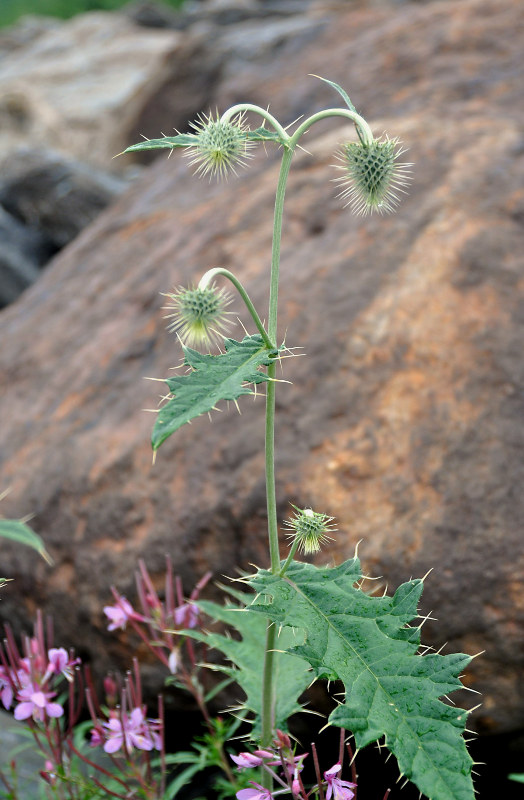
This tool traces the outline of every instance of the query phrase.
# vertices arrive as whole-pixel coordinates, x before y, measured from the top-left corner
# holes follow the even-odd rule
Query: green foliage
[[[242,395],[254,393],[246,384],[258,384],[268,380],[267,375],[258,369],[263,366],[267,366],[279,355],[277,350],[268,350],[263,343],[261,336],[257,335],[247,336],[240,342],[233,339],[226,338],[224,342],[225,352],[218,355],[204,354],[184,346],[184,364],[192,369],[189,374],[165,379],[172,396],[160,410],[152,433],[152,446],[155,451],[173,433],[185,423],[198,416],[214,409],[221,400],[234,401]]]
[[[43,541],[40,536],[33,531],[21,520],[10,520],[0,519],[0,537],[8,539],[30,547],[38,552],[49,565],[53,563],[51,557],[46,549]]]
[[[419,654],[420,629],[409,624],[417,615],[417,606],[422,590],[422,580],[412,580],[400,586],[392,597],[372,597],[358,586],[362,579],[359,560],[355,558],[337,567],[318,568],[309,564],[293,562],[283,577],[261,569],[249,583],[258,595],[250,608],[277,623],[303,632],[303,642],[288,651],[309,662],[317,676],[343,680],[346,692],[345,701],[331,713],[330,722],[351,731],[359,748],[384,737],[386,747],[396,756],[401,773],[412,780],[423,794],[432,800],[473,800],[474,792],[471,777],[472,762],[462,737],[468,712],[443,703],[440,698],[463,686],[458,676],[471,659],[465,655]]]
[[[124,153],[130,153],[156,149],[172,149],[194,146],[198,139],[197,134],[177,134],[176,136],[170,137],[166,136],[156,139],[147,139],[132,145],[125,149],[121,155]],[[269,130],[262,126],[255,130],[246,132],[246,139],[250,141],[271,141],[277,144],[282,143],[279,134]]]
[[[179,134],[173,137],[169,137],[165,136],[158,139],[146,139],[128,147],[120,155],[125,153],[136,152],[155,149],[168,149],[172,150],[181,147],[189,147],[195,144],[196,136],[193,134]]]
[[[95,10],[117,10],[126,4],[129,0],[1,0],[0,7],[0,27],[12,24],[22,16],[32,14],[51,16],[67,19],[84,12]],[[185,0],[163,0],[164,3],[176,9],[181,7]]]
[[[245,606],[252,596],[228,590],[242,605],[229,604],[221,605],[208,601],[198,601],[198,607],[214,620],[222,622],[235,629],[241,635],[241,639],[234,639],[227,635],[209,632],[189,631],[189,635],[222,652],[233,666],[213,665],[214,669],[221,671],[233,679],[242,689],[246,697],[239,707],[243,715],[249,712],[253,726],[251,734],[253,740],[260,736],[262,705],[261,654],[266,635],[266,620],[261,616],[256,618],[246,612]],[[309,663],[285,652],[296,644],[296,638],[290,629],[282,629],[277,639],[274,657],[274,683],[275,691],[273,703],[275,719],[274,727],[287,732],[289,717],[303,709],[297,700],[311,682],[312,675]]]

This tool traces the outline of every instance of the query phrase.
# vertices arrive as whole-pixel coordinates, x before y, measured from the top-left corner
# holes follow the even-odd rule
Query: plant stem
[[[276,497],[274,445],[275,417],[276,363],[271,363],[268,368],[269,381],[267,385],[266,406],[265,450],[268,529],[271,569],[273,574],[280,572],[280,554],[279,550]],[[271,341],[277,342],[277,323],[280,253],[284,199],[287,179],[293,154],[293,149],[285,147],[281,165],[275,202],[272,250],[270,291],[268,323],[268,334]],[[271,745],[274,724],[273,673],[274,651],[276,635],[276,627],[269,621],[266,631],[266,641],[264,661],[262,701],[262,747],[267,747]]]
[[[233,284],[239,293],[263,339],[264,343],[268,349],[276,349],[275,343],[270,340],[261,320],[246,290],[236,276],[230,271],[224,268],[219,267],[208,270],[199,281],[198,288],[203,289],[207,288],[215,276],[220,275],[229,279]]]

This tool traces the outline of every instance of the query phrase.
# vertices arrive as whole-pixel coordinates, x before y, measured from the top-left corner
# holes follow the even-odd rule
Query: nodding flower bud
[[[227,308],[232,299],[229,293],[222,289],[218,289],[215,284],[203,289],[179,287],[178,292],[164,294],[171,302],[163,308],[173,311],[164,318],[173,320],[168,324],[168,330],[177,332],[184,343],[191,345],[206,345],[214,341],[220,342],[229,324]]]
[[[400,201],[398,193],[406,194],[403,188],[409,184],[411,163],[398,164],[397,160],[406,150],[400,147],[399,139],[390,139],[386,137],[380,140],[374,140],[370,143],[360,142],[345,143],[337,155],[342,165],[336,167],[344,172],[336,181],[341,184],[342,190],[338,196],[346,200],[345,206],[350,205],[354,212],[361,215],[366,215],[371,212],[386,213],[393,212]]]
[[[193,144],[189,145],[186,154],[190,160],[190,164],[196,166],[196,174],[203,176],[208,175],[219,178],[227,176],[229,170],[236,174],[235,166],[244,166],[247,158],[251,157],[249,151],[252,144],[247,137],[248,131],[242,115],[238,115],[231,121],[222,122],[218,116],[214,120],[211,114],[207,116],[203,116],[190,125],[195,131]]]
[[[295,511],[295,515],[283,523],[291,531],[286,534],[291,540],[298,541],[298,547],[303,554],[310,554],[319,551],[324,543],[333,540],[328,534],[336,529],[331,523],[334,518],[321,513],[314,512],[311,508],[300,509],[292,504]]]

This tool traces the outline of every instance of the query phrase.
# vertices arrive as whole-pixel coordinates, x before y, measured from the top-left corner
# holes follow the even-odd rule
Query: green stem
[[[272,574],[278,574],[280,567],[276,496],[274,447],[275,417],[276,362],[268,366],[268,378],[266,401],[266,429],[265,440],[266,462],[266,482],[268,529],[271,568]],[[268,332],[269,338],[273,341],[277,341],[277,321],[280,253],[283,211],[286,185],[294,149],[286,148],[283,153],[275,201],[272,250]],[[271,746],[273,731],[274,702],[273,677],[273,667],[276,632],[274,624],[268,622],[266,633],[266,642],[264,662],[262,699],[262,747]]]
[[[284,143],[289,141],[289,137],[285,130],[276,119],[276,118],[265,109],[256,105],[250,104],[238,104],[228,109],[221,117],[221,122],[229,122],[234,116],[248,112],[252,112],[257,114],[270,123]]]
[[[208,270],[202,277],[198,285],[199,290],[207,288],[215,276],[220,275],[228,278],[238,291],[263,339],[264,343],[268,349],[275,350],[276,346],[269,338],[261,320],[247,292],[241,283],[232,272],[224,268],[219,267]]]
[[[314,124],[323,119],[335,116],[343,117],[352,121],[356,126],[358,135],[363,142],[368,145],[372,143],[374,139],[371,129],[365,119],[355,112],[349,109],[339,108],[332,108],[316,113],[304,121],[297,129],[289,140],[289,147],[293,149],[301,136]]]
[[[279,577],[283,577],[287,569],[292,561],[297,550],[299,545],[299,539],[295,538],[289,553],[287,557],[285,562],[279,572]]]
[[[373,141],[373,135],[366,121],[351,109],[329,109],[313,115],[302,123],[291,138],[269,113],[255,106],[241,105],[228,110],[222,119],[228,118],[243,111],[254,111],[270,121],[283,140],[284,149],[276,193],[274,215],[268,323],[268,337],[273,342],[277,341],[278,298],[282,223],[286,184],[295,147],[299,139],[314,123],[327,117],[338,116],[350,119],[356,126],[360,139],[369,142]],[[274,445],[275,429],[275,415],[276,363],[272,363],[268,368],[268,378],[266,401],[265,451],[268,530],[271,572],[276,575],[285,572],[294,554],[293,549],[281,570],[278,536],[276,497]],[[276,637],[276,630],[274,624],[267,622],[262,695],[261,742],[263,747],[271,746],[273,733],[274,717],[274,652]],[[262,781],[270,780],[269,776],[263,776]]]

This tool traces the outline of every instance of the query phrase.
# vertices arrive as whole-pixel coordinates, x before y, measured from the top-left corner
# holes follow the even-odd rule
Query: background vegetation
[[[94,10],[115,10],[126,4],[130,0],[0,0],[0,27],[4,27],[13,23],[23,15],[32,14],[38,14],[66,19],[83,12]],[[165,4],[178,9],[184,0],[162,0]]]

